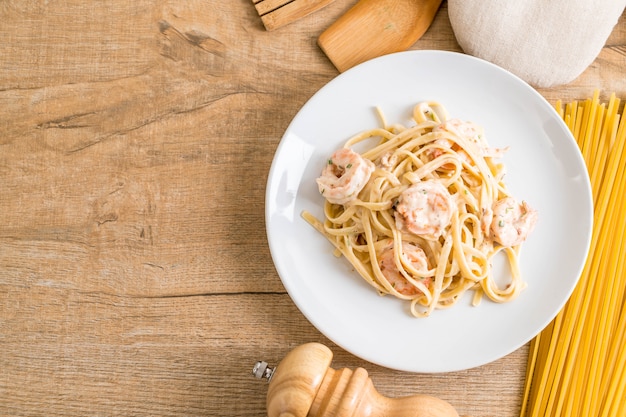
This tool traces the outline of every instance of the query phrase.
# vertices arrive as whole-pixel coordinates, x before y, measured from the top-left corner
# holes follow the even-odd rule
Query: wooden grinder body
[[[429,395],[417,395],[394,399],[385,397],[377,392],[365,369],[359,368],[353,371],[345,368],[338,370],[331,369],[332,352],[326,346],[316,343],[309,343],[295,348],[282,360],[272,376],[267,396],[267,407],[268,417],[365,417],[369,416],[384,417],[458,417],[458,413],[449,403]]]

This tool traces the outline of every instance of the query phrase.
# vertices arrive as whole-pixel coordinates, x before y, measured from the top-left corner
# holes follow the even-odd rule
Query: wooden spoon
[[[408,49],[424,34],[431,24],[443,0],[361,0],[323,32],[318,39],[318,44],[338,70],[342,72],[364,61],[383,55]]]

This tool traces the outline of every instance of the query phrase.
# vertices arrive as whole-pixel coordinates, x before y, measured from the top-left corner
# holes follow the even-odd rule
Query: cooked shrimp
[[[470,143],[474,145],[476,150],[480,156],[497,158],[502,157],[509,148],[492,148],[488,145],[481,127],[471,122],[467,122],[457,119],[450,119],[433,128],[433,132],[441,132],[443,131],[451,133],[466,140]],[[438,139],[434,142],[445,148],[451,148],[460,154],[466,162],[469,162],[469,157],[466,152],[462,150],[447,139]],[[439,156],[435,152],[434,157]],[[439,155],[443,152],[439,150]]]
[[[388,152],[384,154],[383,154],[378,161],[377,165],[381,168],[387,170],[391,170],[392,167],[396,165],[397,159],[397,155],[392,152]]]
[[[421,292],[418,288],[406,279],[399,270],[394,257],[394,250],[393,246],[388,246],[381,254],[379,258],[379,266],[382,273],[395,290],[404,295],[411,296],[416,295]],[[412,267],[418,271],[423,271],[425,277],[428,272],[428,262],[427,257],[423,249],[416,245],[409,243],[402,244],[402,255],[404,262],[410,263]],[[418,277],[412,277],[417,280],[421,280],[426,286],[431,282],[430,278]]]
[[[330,158],[320,177],[317,180],[319,191],[329,202],[336,204],[344,204],[356,198],[367,183],[375,167],[374,163],[355,152],[347,148],[341,148],[334,153]]]
[[[473,142],[478,142],[483,133],[481,127],[471,122],[466,122],[459,119],[451,119],[442,123],[434,128],[433,131],[446,131],[452,133],[456,135],[470,140]]]
[[[518,245],[525,241],[534,228],[538,218],[537,210],[532,209],[524,200],[520,205],[513,197],[506,197],[494,203],[493,208],[493,220],[491,224],[491,236],[493,240],[506,247],[510,247]]]
[[[397,204],[395,208],[396,212],[396,224],[399,229],[408,231],[429,240],[435,240],[439,238],[446,227],[450,224],[455,207],[450,194],[444,185],[439,182],[432,180],[417,182],[405,190],[400,196]]]

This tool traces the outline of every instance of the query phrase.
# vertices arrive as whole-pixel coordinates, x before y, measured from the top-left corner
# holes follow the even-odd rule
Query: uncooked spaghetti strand
[[[617,131],[619,124],[619,117],[618,113],[620,101],[613,92],[610,97],[606,112],[603,118],[598,118],[602,123],[600,134],[600,140],[597,141],[596,145],[598,149],[594,163],[598,169],[596,170],[597,172],[591,180],[594,183],[603,179],[606,166],[606,162],[609,150],[613,145],[613,141],[617,136]]]
[[[617,202],[616,212],[619,213],[616,225],[618,229],[616,235],[622,238],[615,242],[615,247],[609,268],[612,273],[612,281],[615,281],[615,289],[610,295],[609,305],[622,306],[621,311],[614,311],[611,317],[614,321],[613,325],[607,324],[609,334],[615,335],[610,346],[604,366],[608,374],[601,381],[601,391],[606,397],[603,413],[607,410],[606,404],[610,404],[616,399],[611,397],[615,392],[617,381],[622,380],[626,372],[625,362],[618,360],[618,355],[623,355],[624,338],[626,338],[626,309],[624,305],[626,294],[626,269],[624,257],[620,256],[626,249],[626,202],[622,199]],[[626,173],[622,172],[617,190],[618,195],[624,196],[626,192]],[[618,142],[623,146],[626,141],[626,123],[622,121]],[[622,149],[622,164],[626,163],[626,150]]]
[[[608,417],[618,415],[618,410],[623,410],[626,404],[619,406],[620,400],[623,404],[626,396],[626,379],[622,376],[626,374],[626,349],[622,348],[626,345],[626,309],[622,309],[622,313],[620,317],[618,328],[619,332],[612,346],[612,352],[616,359],[607,363],[613,371],[612,377],[606,381],[608,381],[606,389],[606,398],[598,415],[600,417]]]
[[[531,404],[536,405],[531,409],[532,415],[524,411],[521,416],[539,416],[540,407],[536,406],[539,404],[544,404],[545,399],[549,393],[542,389],[532,389],[538,386],[554,386],[554,375],[550,373],[547,364],[551,362],[555,355],[559,333],[562,327],[563,314],[559,314],[546,328],[538,337],[535,349],[537,358],[534,361],[536,364],[533,370],[533,375],[527,382],[527,390],[533,390],[527,395],[529,403],[523,405],[527,407]]]
[[[578,411],[585,410],[594,415],[600,395],[599,388],[600,383],[596,384],[596,380],[601,381],[598,368],[604,365],[607,346],[602,343],[583,343],[582,360],[576,361],[581,373],[585,374],[585,378],[577,378],[576,393]],[[584,342],[592,340],[608,340],[610,334],[606,326],[611,327],[613,322],[609,309],[614,305],[616,293],[616,280],[595,278],[593,284],[592,300],[586,315],[592,318],[584,322]],[[596,255],[597,263],[597,269],[591,274],[595,277],[608,277],[616,269],[615,249],[619,249],[620,245],[616,240],[624,228],[619,223],[620,212],[619,201],[615,201],[606,207],[605,221],[609,226],[602,228],[606,232],[601,247],[613,248],[613,250],[602,250]],[[614,149],[607,167],[618,167],[622,165],[620,149]],[[612,195],[622,195],[618,190],[621,182],[620,177],[613,177],[610,172],[612,180],[610,190]],[[601,201],[608,201],[611,196],[601,197]],[[602,191],[610,189],[606,187]]]
[[[578,103],[574,103],[573,106],[576,106],[572,110],[574,117],[573,124],[573,128],[572,132],[573,132],[575,138],[576,138],[580,148],[584,147],[583,146],[583,137],[580,133],[581,129],[581,126],[583,122],[583,117],[582,117],[584,110],[584,106]]]
[[[606,142],[602,137],[602,128],[606,109],[604,104],[597,106],[597,116],[594,121],[595,121],[590,133],[595,138],[600,138],[590,143],[590,167],[591,165],[590,179],[591,183],[596,183],[602,179],[605,164],[606,152],[604,152]]]
[[[585,319],[582,324],[583,331],[580,340],[580,357],[572,361],[575,373],[574,395],[569,395],[568,405],[565,409],[565,415],[575,415],[583,409],[593,410],[591,395],[598,395],[596,382],[598,358],[606,347],[589,343],[590,340],[605,340],[604,326],[601,320],[606,318],[606,313],[603,307],[604,303],[602,299],[608,292],[609,284],[606,279],[594,279],[590,292],[591,296],[589,305],[585,309]],[[595,256],[594,270],[589,274],[594,277],[605,277],[610,272],[607,268],[610,256],[610,251],[599,251]],[[608,232],[601,245],[610,247],[612,235]]]
[[[604,103],[597,109],[601,116],[596,118],[596,134],[598,138],[592,145],[593,149],[593,161],[589,161],[592,168],[590,175],[590,179],[596,191],[602,187],[602,182],[605,177],[605,170],[608,165],[607,161],[609,149],[613,146],[613,142],[616,136],[619,122],[619,117],[617,114],[620,100],[615,97],[615,94],[612,94],[609,100],[608,108],[604,111]]]
[[[582,122],[580,135],[582,140],[582,144],[581,148],[585,161],[593,162],[593,152],[594,144],[590,142],[594,139],[593,134],[593,128],[595,125],[595,120],[597,115],[598,95],[598,91],[595,91],[591,99],[586,100],[585,105],[585,109]]]
[[[591,268],[585,268],[584,276],[586,277],[585,281],[589,282],[589,288],[586,292],[580,307],[583,313],[581,322],[574,327],[571,341],[570,354],[566,356],[563,371],[563,388],[566,392],[572,389],[576,392],[577,375],[576,370],[579,366],[584,376],[589,371],[588,367],[582,364],[586,357],[580,358],[578,353],[586,353],[587,346],[583,335],[587,334],[588,338],[592,337],[596,323],[593,316],[586,315],[594,305],[592,301],[593,295],[597,293],[596,288],[598,281],[592,278],[600,275],[603,248],[610,248],[607,235],[613,230],[607,220],[607,213],[611,199],[615,177],[619,165],[615,161],[619,154],[615,152],[611,152],[609,159],[607,172],[608,176],[604,178],[603,185],[599,190],[594,219],[594,235],[592,241],[597,243],[590,253],[587,264]],[[575,401],[581,398],[560,396],[556,403],[555,415],[572,415],[579,407]],[[589,147],[589,141],[585,144]],[[579,134],[584,134],[583,130]]]
[[[618,274],[611,279],[597,279],[596,281],[606,283],[607,288],[596,291],[599,310],[598,320],[594,320],[599,326],[595,340],[610,340],[614,327],[617,311],[613,311],[620,303],[624,289],[620,286],[624,277]],[[620,270],[618,264],[621,260],[621,255],[623,248],[623,237],[625,233],[624,199],[618,199],[611,205],[610,222],[612,226],[611,241],[607,244],[612,250],[603,252],[608,255],[605,264],[604,274],[597,277],[610,277]],[[595,343],[591,360],[589,384],[592,388],[586,391],[582,406],[583,410],[592,410],[597,416],[598,401],[602,394],[600,388],[603,380],[602,376],[611,344]],[[625,186],[624,171],[615,180],[614,195],[623,196]],[[626,163],[624,152],[619,146],[624,146],[623,142],[619,142],[614,154],[622,157],[614,164],[620,167]]]
[[[625,124],[621,119],[617,130],[619,100],[612,95],[608,107],[594,105],[590,100],[581,105],[569,103],[563,111],[562,103],[558,103],[557,110],[575,136],[583,154],[595,161],[586,161],[593,172],[594,199],[596,203],[595,227],[590,252],[578,285],[565,307],[552,324],[545,329],[532,347],[530,360],[535,364],[535,368],[528,372],[525,397],[530,403],[521,408],[527,416],[555,416],[562,412],[564,406],[568,413],[584,411],[585,415],[596,415],[600,405],[604,404],[604,409],[614,413],[621,408],[624,396],[624,379],[618,376],[624,375],[624,351],[619,348],[623,342],[623,317],[618,320],[613,316],[620,313],[625,314],[619,307],[623,305],[626,288],[624,273],[624,262],[619,255],[624,247],[624,225],[626,218],[622,201],[613,201],[616,195],[618,199],[626,193],[623,169],[619,170],[626,162],[624,158]],[[611,282],[611,297],[606,308],[591,306],[592,317],[583,315],[578,321],[579,307],[589,306],[589,302],[604,304],[602,299],[590,298],[583,290],[597,291],[596,283],[590,282],[611,272],[611,268],[617,268],[616,282]],[[596,345],[609,344],[610,354],[596,348],[589,372],[589,363],[578,356],[579,344],[583,344],[583,351],[591,351],[586,345],[596,341],[592,337],[595,333],[601,339]],[[576,386],[580,394],[586,375],[591,375],[594,382],[584,400],[576,396]],[[588,323],[602,317],[607,319],[606,327],[596,328]],[[613,401],[609,406],[598,398],[607,398],[607,390],[620,401]],[[561,340],[555,349],[545,348],[548,343],[553,346],[557,338]],[[590,128],[589,120],[595,120],[592,134],[585,130]],[[582,363],[580,368],[574,367],[572,357]],[[608,257],[603,258],[603,252],[613,251]],[[587,113],[592,110],[601,115],[592,116]],[[616,333],[622,337],[610,339],[612,333]],[[544,394],[548,390],[550,399],[546,402]],[[607,381],[607,373],[614,370],[611,378]],[[603,417],[616,415],[604,411]],[[586,341],[577,336],[584,332]],[[604,214],[612,218],[604,222]],[[581,134],[593,140],[585,141]],[[557,322],[563,318],[563,327]],[[583,118],[588,126],[583,128]],[[616,222],[622,227],[614,228]],[[595,150],[587,149],[594,145]],[[595,395],[598,399],[591,399]]]
[[[545,344],[542,343],[542,333],[540,333],[530,341],[529,347],[529,351],[526,370],[525,374],[526,376],[523,392],[523,395],[520,416],[524,416],[527,415],[527,408],[531,401],[535,403],[535,397],[530,396],[534,392],[532,389],[532,382],[536,379],[537,371],[541,368],[537,361],[542,357],[539,353],[539,349]],[[553,320],[548,326],[554,326],[554,321]]]

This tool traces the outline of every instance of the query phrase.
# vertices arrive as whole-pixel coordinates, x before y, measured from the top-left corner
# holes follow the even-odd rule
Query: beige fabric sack
[[[508,70],[536,87],[547,87],[566,84],[574,80],[593,62],[600,52],[626,6],[626,0],[520,0],[516,1],[496,0],[448,0],[448,11],[454,34],[464,52],[494,63]]]

